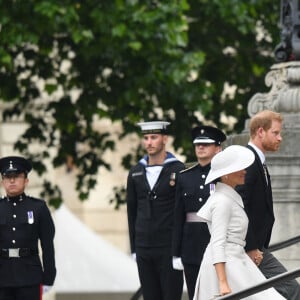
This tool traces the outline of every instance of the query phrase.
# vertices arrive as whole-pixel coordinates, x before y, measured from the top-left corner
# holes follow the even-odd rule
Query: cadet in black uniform
[[[196,212],[203,206],[207,199],[214,190],[214,184],[205,185],[205,180],[210,169],[210,163],[213,156],[221,150],[221,143],[227,139],[222,131],[214,127],[208,126],[198,126],[192,129],[192,138],[198,163],[191,167],[179,173],[176,192],[175,220],[174,222],[173,245],[173,267],[176,269],[184,269],[185,278],[188,291],[189,299],[193,299],[196,281],[203,255],[210,238],[210,235],[206,223],[200,223]]]
[[[0,198],[0,300],[40,300],[42,292],[50,288],[53,284],[56,274],[53,239],[55,230],[53,221],[45,201],[28,196],[24,192],[25,188],[28,183],[27,174],[31,171],[32,167],[29,161],[22,157],[12,156],[0,159],[0,170],[2,177],[2,183],[7,196]],[[42,265],[38,251],[38,244],[39,240],[42,251]]]
[[[182,296],[183,284],[183,272],[172,268],[172,255],[171,250],[174,215],[176,181],[178,172],[184,168],[184,164],[178,160],[174,155],[166,151],[165,148],[167,142],[166,127],[169,123],[167,122],[148,122],[137,124],[142,127],[143,139],[143,143],[147,154],[130,170],[127,181],[127,207],[131,252],[136,258],[138,269],[144,300],[180,300]]]

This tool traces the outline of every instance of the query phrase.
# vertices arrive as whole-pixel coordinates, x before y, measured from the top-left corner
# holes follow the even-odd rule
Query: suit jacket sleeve
[[[244,203],[244,208],[249,220],[248,229],[246,237],[246,249],[247,251],[260,248],[259,247],[255,234],[255,231],[253,227],[253,222],[256,222],[255,221],[252,215],[252,211],[251,207],[253,204],[252,205],[252,200],[255,195],[254,194],[254,189],[256,185],[256,181],[258,173],[257,172],[257,167],[254,165],[251,166],[247,168],[247,173],[245,179],[245,184],[241,186],[238,186],[236,190],[238,191],[242,198]]]
[[[218,194],[212,199],[211,204],[211,240],[210,240],[212,255],[212,263],[214,264],[222,262],[226,262],[226,244],[228,236],[228,231],[229,225],[231,221],[231,199],[226,198],[222,195]]]
[[[184,202],[180,195],[182,195],[180,181],[180,174],[179,174],[176,188],[175,201],[174,222],[173,238],[172,243],[172,255],[174,256],[181,257],[182,238],[183,234],[183,229],[185,221],[186,215],[185,213]]]
[[[135,227],[137,212],[137,200],[135,188],[134,183],[132,179],[132,173],[130,170],[127,180],[127,191],[126,198],[127,206],[128,226],[130,243],[131,253],[135,253]]]
[[[265,176],[262,164],[258,155],[251,146],[247,147],[255,153],[255,160],[253,164],[247,168],[247,172],[245,178],[245,184],[242,186],[238,186],[236,189],[240,194],[243,200],[245,209],[249,220],[248,230],[246,238],[246,251],[257,249],[263,249],[263,247],[267,248],[271,237],[272,229],[275,220],[274,216],[272,194],[271,184],[268,185]]]
[[[41,245],[42,251],[43,271],[43,284],[46,285],[52,286],[54,282],[56,275],[55,259],[54,248],[54,241],[53,243],[55,232],[55,228],[54,223],[49,210],[45,202],[43,200],[41,210],[40,226],[40,230],[39,234]]]

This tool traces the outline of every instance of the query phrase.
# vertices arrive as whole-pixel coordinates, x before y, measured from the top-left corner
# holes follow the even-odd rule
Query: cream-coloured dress
[[[207,222],[209,230],[211,234],[211,240],[205,252],[199,272],[198,276],[193,300],[210,300],[219,294],[219,288],[218,281],[214,264],[220,262],[225,262],[225,267],[228,283],[233,293],[249,287],[266,280],[264,276],[246,253],[244,249],[248,223],[248,219],[244,209],[242,200],[239,194],[228,185],[221,183],[217,183],[215,193],[211,195],[205,205],[201,208],[197,214],[201,217],[202,221]],[[281,300],[286,299],[273,288],[270,288],[262,292],[257,293],[244,299],[251,300]]]

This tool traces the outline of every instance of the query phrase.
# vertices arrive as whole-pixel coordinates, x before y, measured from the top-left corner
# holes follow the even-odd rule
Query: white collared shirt
[[[146,176],[151,189],[152,190],[154,186],[157,181],[163,167],[161,166],[156,165],[152,166],[147,166],[146,169]]]
[[[260,159],[262,164],[264,164],[266,159],[265,160],[265,156],[263,152],[255,145],[251,142],[249,142],[248,145],[249,145],[254,148],[254,149],[258,155]]]

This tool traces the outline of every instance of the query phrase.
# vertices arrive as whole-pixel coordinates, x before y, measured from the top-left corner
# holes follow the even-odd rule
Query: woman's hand
[[[226,271],[225,270],[225,263],[223,262],[219,263],[214,264],[216,271],[218,279],[219,285],[219,289],[221,297],[222,296],[231,293],[231,289],[227,281]]]
[[[263,252],[258,249],[255,249],[247,252],[248,255],[254,263],[258,266],[260,265],[263,259]]]
[[[219,282],[219,287],[220,295],[223,296],[228,294],[232,292],[230,286],[229,287],[228,283],[226,279],[225,281]]]

